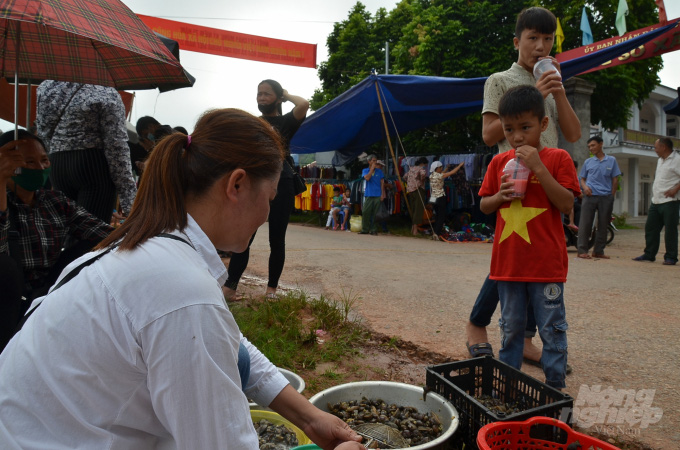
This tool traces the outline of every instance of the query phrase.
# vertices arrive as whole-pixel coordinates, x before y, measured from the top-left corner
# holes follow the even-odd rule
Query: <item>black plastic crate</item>
[[[522,372],[490,356],[482,357],[426,367],[426,384],[428,388],[444,397],[454,405],[459,414],[460,424],[454,438],[462,441],[473,449],[477,448],[476,441],[478,430],[488,423],[510,421],[523,421],[535,416],[544,416],[558,419],[572,426],[573,398]],[[487,395],[506,403],[520,402],[524,411],[512,414],[494,413],[474,398]]]

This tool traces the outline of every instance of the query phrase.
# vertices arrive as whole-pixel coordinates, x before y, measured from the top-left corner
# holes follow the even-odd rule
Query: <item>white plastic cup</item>
[[[535,63],[533,70],[533,74],[536,80],[540,79],[543,73],[553,71],[561,78],[561,75],[553,63],[551,59],[547,58],[546,59],[542,59]]]
[[[510,197],[521,199],[525,197],[529,175],[531,172],[522,161],[516,158],[513,158],[506,163],[503,172],[509,175],[509,177],[506,181],[513,182],[514,193]]]

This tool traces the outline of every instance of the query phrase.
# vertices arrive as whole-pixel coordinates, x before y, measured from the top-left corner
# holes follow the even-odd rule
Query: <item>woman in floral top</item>
[[[443,165],[440,161],[436,161],[431,164],[430,184],[431,192],[431,197],[435,199],[435,207],[436,219],[434,229],[433,239],[438,240],[441,233],[446,215],[446,195],[444,189],[444,179],[458,172],[464,164],[463,162],[453,169],[447,172],[443,172]]]
[[[120,202],[119,211],[125,216],[130,212],[137,190],[133,176],[125,120],[125,110],[121,97],[113,87],[48,80],[41,83],[37,90],[37,113],[36,122],[38,134],[45,142],[53,168],[50,177],[53,187],[75,201],[86,210],[106,223],[110,222],[118,195]]]
[[[424,186],[427,176],[425,168],[428,162],[425,157],[420,157],[416,161],[414,166],[410,168],[406,175],[407,192],[408,200],[412,215],[412,235],[418,235],[418,225],[420,225],[423,219],[425,196],[425,191]]]

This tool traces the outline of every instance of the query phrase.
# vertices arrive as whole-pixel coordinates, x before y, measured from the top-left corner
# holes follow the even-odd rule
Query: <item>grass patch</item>
[[[350,318],[350,312],[354,303],[359,297],[350,293],[343,293],[340,301],[328,297],[310,298],[302,291],[297,290],[279,297],[277,301],[253,300],[247,302],[230,304],[230,308],[242,333],[276,366],[294,371],[303,369],[313,369],[320,363],[337,361],[344,357],[358,355],[360,347],[368,337],[368,333],[358,321]],[[331,373],[326,373],[325,377],[333,379]]]

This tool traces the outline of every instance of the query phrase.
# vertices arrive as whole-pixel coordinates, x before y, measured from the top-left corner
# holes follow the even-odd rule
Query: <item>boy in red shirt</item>
[[[501,341],[500,360],[518,369],[522,365],[525,327],[528,307],[533,309],[543,345],[541,361],[548,385],[561,389],[565,387],[567,355],[567,326],[563,296],[563,284],[566,280],[568,260],[562,225],[561,213],[567,214],[573,206],[574,196],[580,193],[572,157],[564,150],[540,146],[541,133],[548,125],[542,93],[532,86],[516,86],[504,94],[499,104],[499,115],[505,137],[514,149],[495,156],[490,164],[479,193],[482,198],[480,208],[486,214],[497,212],[497,224],[492,253],[490,279],[497,280],[501,304]],[[503,175],[503,169],[508,161],[517,158],[531,170],[524,199],[513,198],[514,189],[508,175]]]

